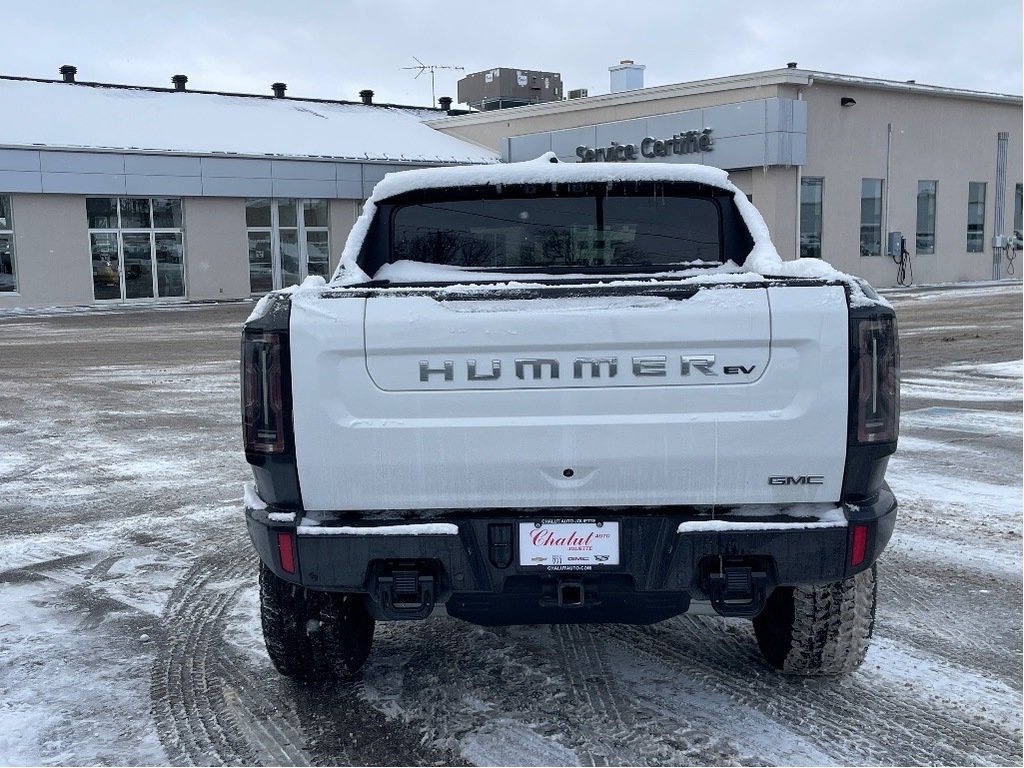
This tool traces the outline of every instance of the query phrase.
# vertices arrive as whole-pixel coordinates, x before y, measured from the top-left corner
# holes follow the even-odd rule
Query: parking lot
[[[241,487],[249,475],[241,449],[238,396],[238,331],[251,303],[0,314],[0,448],[0,764],[416,764],[579,765],[780,764],[1021,764],[1022,711],[1021,432],[1021,283],[953,289],[915,289],[887,294],[899,313],[903,359],[901,439],[887,476],[901,503],[896,535],[881,563],[876,638],[861,671],[836,681],[779,677],[762,664],[748,621],[684,616],[648,627],[617,625],[480,628],[440,615],[421,623],[379,624],[373,653],[358,681],[304,686],[277,676],[266,656],[259,627],[255,565],[241,513]]]

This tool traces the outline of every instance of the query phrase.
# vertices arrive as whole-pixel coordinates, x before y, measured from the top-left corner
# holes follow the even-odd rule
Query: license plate
[[[594,567],[619,565],[619,523],[611,521],[596,521],[592,519],[568,520],[560,519],[535,522],[520,522],[519,527],[519,566],[531,566],[551,570],[589,570]]]

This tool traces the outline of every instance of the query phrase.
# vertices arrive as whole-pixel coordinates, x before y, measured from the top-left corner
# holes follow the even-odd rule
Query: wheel
[[[352,594],[315,591],[280,579],[265,564],[260,563],[260,602],[263,633],[269,656],[279,672],[287,676],[305,680],[322,680],[353,675],[362,667],[370,651],[375,625],[361,598]]]
[[[763,656],[769,664],[785,673],[797,675],[837,675],[855,670],[863,660],[873,633],[877,594],[876,568],[873,564],[871,568],[842,581],[820,586],[778,588],[770,596],[763,611],[753,619],[755,635]]]

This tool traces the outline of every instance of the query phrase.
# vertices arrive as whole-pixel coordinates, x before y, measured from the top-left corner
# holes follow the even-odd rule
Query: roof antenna
[[[465,68],[460,66],[438,65],[427,65],[413,55],[414,60],[417,62],[417,66],[403,67],[402,70],[419,70],[413,79],[416,79],[426,71],[430,71],[431,83],[431,98],[430,105],[436,104],[435,85],[435,71],[440,69],[463,70]]]

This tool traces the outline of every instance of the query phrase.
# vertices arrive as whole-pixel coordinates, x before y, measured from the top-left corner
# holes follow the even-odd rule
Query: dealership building
[[[0,76],[0,102],[11,119],[0,122],[0,310],[15,308],[244,298],[301,281],[308,275],[329,275],[337,264],[346,237],[371,189],[386,173],[400,169],[498,161],[498,153],[425,126],[424,119],[446,114],[445,110],[374,104],[372,91],[362,91],[358,102],[290,98],[280,82],[265,97],[190,91],[185,77],[176,76],[172,88],[141,88],[77,82],[71,67],[64,67],[59,82]]]
[[[611,68],[611,93],[590,97],[576,90],[563,100],[557,74],[495,69],[478,77],[480,111],[458,114],[447,110],[375,104],[368,90],[355,102],[292,98],[280,82],[265,96],[192,91],[180,75],[171,88],[144,88],[76,82],[73,68],[63,67],[61,81],[0,76],[0,96],[11,119],[0,125],[0,311],[10,308],[243,298],[333,270],[362,202],[385,173],[398,169],[531,159],[551,150],[564,162],[701,163],[723,168],[764,214],[782,257],[820,257],[879,286],[1017,278],[1022,196],[1022,97],[815,72],[792,65],[775,70],[650,88],[643,87],[643,67],[627,62]],[[503,96],[498,89],[503,77],[522,92]]]
[[[790,65],[776,70],[649,88],[642,87],[644,68],[627,60],[610,69],[612,93],[533,104],[506,110],[480,112],[428,121],[431,127],[498,150],[504,161],[525,160],[551,150],[564,162],[703,163],[725,169],[763,214],[782,257],[823,257],[840,270],[861,276],[880,287],[897,285],[899,281],[925,283],[1020,278],[1022,265],[1014,262],[1022,223],[1022,97],[816,72]],[[890,256],[888,233],[899,233],[906,244],[896,241]]]

